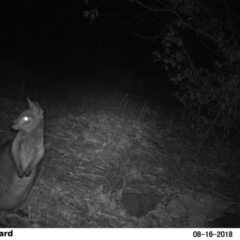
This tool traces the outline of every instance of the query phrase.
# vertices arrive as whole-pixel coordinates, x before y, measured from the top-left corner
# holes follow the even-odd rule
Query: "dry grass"
[[[176,115],[164,115],[158,106],[153,108],[145,102],[137,108],[127,94],[119,98],[115,92],[111,98],[98,98],[98,96],[79,99],[77,95],[71,95],[70,99],[74,99],[74,105],[70,103],[60,104],[49,102],[40,102],[40,106],[44,109],[46,130],[45,138],[46,152],[37,181],[27,200],[22,206],[28,213],[28,218],[21,218],[14,216],[7,216],[2,220],[9,227],[189,227],[188,218],[169,214],[166,207],[173,195],[185,193],[196,194],[200,192],[204,194],[209,194],[217,200],[232,201],[239,201],[239,167],[236,160],[239,153],[232,153],[226,148],[212,144],[198,149],[196,141],[190,130],[181,123]],[[16,102],[1,98],[1,142],[14,136],[7,127],[11,121],[25,108]],[[133,208],[138,202],[146,207],[145,214],[139,218],[130,215],[128,207]],[[132,203],[128,198],[128,194],[134,194],[140,197]],[[153,198],[156,203],[151,207],[147,207],[149,203]]]

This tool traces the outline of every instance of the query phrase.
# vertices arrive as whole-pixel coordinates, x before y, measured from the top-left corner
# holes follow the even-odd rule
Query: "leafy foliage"
[[[239,69],[240,57],[240,49],[238,43],[234,41],[234,37],[224,27],[225,23],[214,16],[214,12],[204,12],[206,5],[200,5],[198,1],[188,0],[180,0],[176,1],[170,0],[169,2],[172,7],[174,14],[178,17],[177,20],[168,25],[162,39],[163,53],[156,51],[153,53],[154,61],[162,61],[165,69],[169,72],[170,80],[179,86],[179,91],[174,94],[190,111],[197,120],[197,125],[192,125],[201,131],[201,126],[209,126],[205,136],[202,136],[202,140],[211,132],[215,132],[220,127],[223,131],[223,138],[227,137],[234,123],[239,120],[240,114],[240,88],[239,81],[240,73]],[[191,34],[200,37],[202,43],[213,53],[211,57],[212,63],[211,68],[202,67],[197,65],[193,55],[187,46],[187,42],[184,37],[184,33],[188,37],[185,30],[187,28],[191,30]]]

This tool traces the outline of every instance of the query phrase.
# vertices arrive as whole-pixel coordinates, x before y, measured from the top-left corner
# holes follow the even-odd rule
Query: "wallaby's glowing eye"
[[[24,119],[24,121],[28,121],[30,119],[26,116],[22,119]]]

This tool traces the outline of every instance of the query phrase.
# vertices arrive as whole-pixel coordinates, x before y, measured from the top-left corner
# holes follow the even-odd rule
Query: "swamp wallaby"
[[[37,102],[33,102],[28,99],[29,109],[25,110],[18,118],[14,120],[13,129],[18,131],[16,137],[10,141],[0,146],[0,210],[13,210],[19,206],[27,197],[34,183],[37,176],[40,162],[44,155],[45,150],[44,145],[44,130],[43,111]]]

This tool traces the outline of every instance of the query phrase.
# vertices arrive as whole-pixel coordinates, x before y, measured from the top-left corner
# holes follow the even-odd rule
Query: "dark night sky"
[[[44,75],[51,75],[52,72],[58,72],[59,76],[69,76],[69,73],[76,72],[80,74],[86,74],[94,72],[98,67],[104,64],[117,64],[123,67],[131,68],[139,70],[141,75],[151,73],[156,74],[159,79],[159,85],[173,88],[160,64],[154,65],[151,58],[148,58],[155,49],[159,50],[161,43],[161,38],[154,42],[137,37],[134,33],[146,34],[144,36],[150,36],[160,34],[165,26],[171,19],[169,15],[159,14],[154,18],[154,13],[150,10],[146,15],[140,7],[132,4],[127,0],[122,0],[102,1],[99,7],[100,13],[100,17],[96,19],[94,23],[90,23],[90,18],[85,19],[83,15],[84,11],[93,9],[93,6],[85,4],[83,0],[37,0],[33,1],[27,0],[20,1],[14,0],[5,0],[1,2],[0,12],[0,55],[29,71],[33,71],[38,74]],[[190,30],[186,39],[189,48],[197,63],[209,66],[209,60],[212,65],[212,59],[206,60],[205,48],[201,48],[197,45],[196,36]],[[140,22],[140,18],[133,22],[133,17],[144,15]],[[215,9],[217,1],[210,7]],[[125,3],[126,7],[119,11]],[[77,26],[75,23],[78,16]]]
[[[71,47],[74,30],[74,26],[77,8],[76,1],[71,0],[61,1],[47,1],[43,0],[35,1],[15,1],[9,0],[2,6],[1,23],[1,54],[16,62],[25,63],[25,65],[34,64],[39,64],[48,65],[49,68],[64,65],[69,58],[72,61],[77,58],[79,63],[91,65],[91,62],[101,62],[119,63],[133,67],[137,67],[146,63],[148,57],[154,49],[153,44],[139,38],[130,33],[129,29],[130,25],[123,22],[115,17],[99,17],[92,25],[89,18],[85,19],[82,12],[91,8],[91,6],[84,4],[80,0],[79,13],[79,21],[77,38],[76,43],[76,49]],[[105,4],[103,8],[105,12],[111,12],[113,6]],[[131,8],[124,12],[131,15]]]
[[[131,5],[124,8],[119,13],[114,15],[124,4],[129,4],[130,2],[126,0],[122,0],[102,1],[99,7],[101,13],[94,23],[90,24],[90,18],[85,19],[83,16],[83,11],[93,9],[92,5],[84,4],[84,0],[77,1],[75,0],[34,0],[36,1],[26,0],[21,1],[15,0],[2,0],[0,10],[0,54],[16,62],[27,62],[28,66],[33,60],[41,64],[45,64],[49,66],[56,65],[63,65],[67,62],[73,63],[77,58],[79,63],[91,65],[91,62],[96,63],[102,62],[119,63],[132,66],[136,68],[150,61],[147,57],[156,49],[160,47],[160,39],[154,43],[137,37],[130,33],[143,33],[147,36],[160,33],[164,26],[164,16],[161,12],[161,17],[154,21],[154,25],[148,20],[153,18],[153,13],[145,14],[142,23],[136,24],[139,21],[131,21],[133,17],[141,15],[141,8]],[[202,51],[193,48],[195,43],[191,40],[190,44],[200,59]],[[76,29],[77,29],[76,47],[73,47],[73,36]],[[232,1],[232,9],[236,10],[238,5],[236,1]],[[76,16],[79,16],[78,26],[75,28],[75,22]],[[217,1],[213,1],[211,7],[215,9]]]

